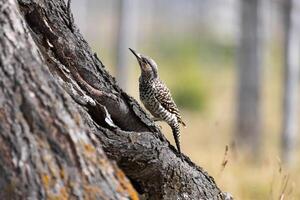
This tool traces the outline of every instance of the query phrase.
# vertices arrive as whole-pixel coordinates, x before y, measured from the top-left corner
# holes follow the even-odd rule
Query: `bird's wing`
[[[154,91],[158,91],[159,92],[155,92],[155,97],[165,109],[174,114],[175,114],[179,122],[185,126],[185,124],[182,120],[179,110],[177,107],[177,106],[172,98],[170,90],[167,88],[163,82],[159,80],[157,83],[152,86],[156,87]]]

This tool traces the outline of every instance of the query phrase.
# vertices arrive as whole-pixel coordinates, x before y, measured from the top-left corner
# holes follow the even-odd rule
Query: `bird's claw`
[[[162,126],[161,125],[157,125],[156,123],[156,126],[160,129],[162,129]]]

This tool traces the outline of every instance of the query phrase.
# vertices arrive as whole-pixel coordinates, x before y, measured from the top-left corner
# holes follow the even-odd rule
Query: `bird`
[[[141,102],[143,103],[145,107],[153,116],[154,121],[164,121],[171,127],[176,146],[179,153],[181,156],[180,137],[180,124],[186,127],[186,125],[183,121],[178,108],[173,99],[170,91],[163,81],[159,78],[158,71],[158,67],[154,60],[148,57],[138,53],[129,47],[129,50],[133,53],[137,60],[141,70],[141,74],[139,78],[139,94]]]

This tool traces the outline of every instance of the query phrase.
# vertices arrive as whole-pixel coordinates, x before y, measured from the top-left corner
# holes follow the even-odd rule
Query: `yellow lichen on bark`
[[[109,198],[104,196],[103,192],[99,189],[101,188],[97,186],[88,185],[88,184],[83,186],[84,188],[84,199],[87,200],[96,200],[100,195],[101,199],[105,199],[109,200]]]
[[[127,181],[125,174],[118,168],[114,166],[114,168],[116,172],[117,179],[118,179],[120,183],[120,187],[117,188],[117,191],[120,192],[127,192],[130,196],[131,200],[139,200],[138,194],[133,187],[129,181]]]

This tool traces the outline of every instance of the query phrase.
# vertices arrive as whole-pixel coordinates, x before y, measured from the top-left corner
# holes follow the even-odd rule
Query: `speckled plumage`
[[[177,148],[180,154],[181,153],[180,142],[180,129],[179,125],[180,123],[185,126],[184,122],[182,120],[179,110],[176,105],[172,98],[170,90],[167,87],[158,77],[157,66],[155,62],[151,59],[141,55],[137,53],[130,49],[134,54],[137,58],[141,68],[141,75],[139,79],[139,88],[140,98],[146,108],[156,119],[165,121],[171,127]]]

